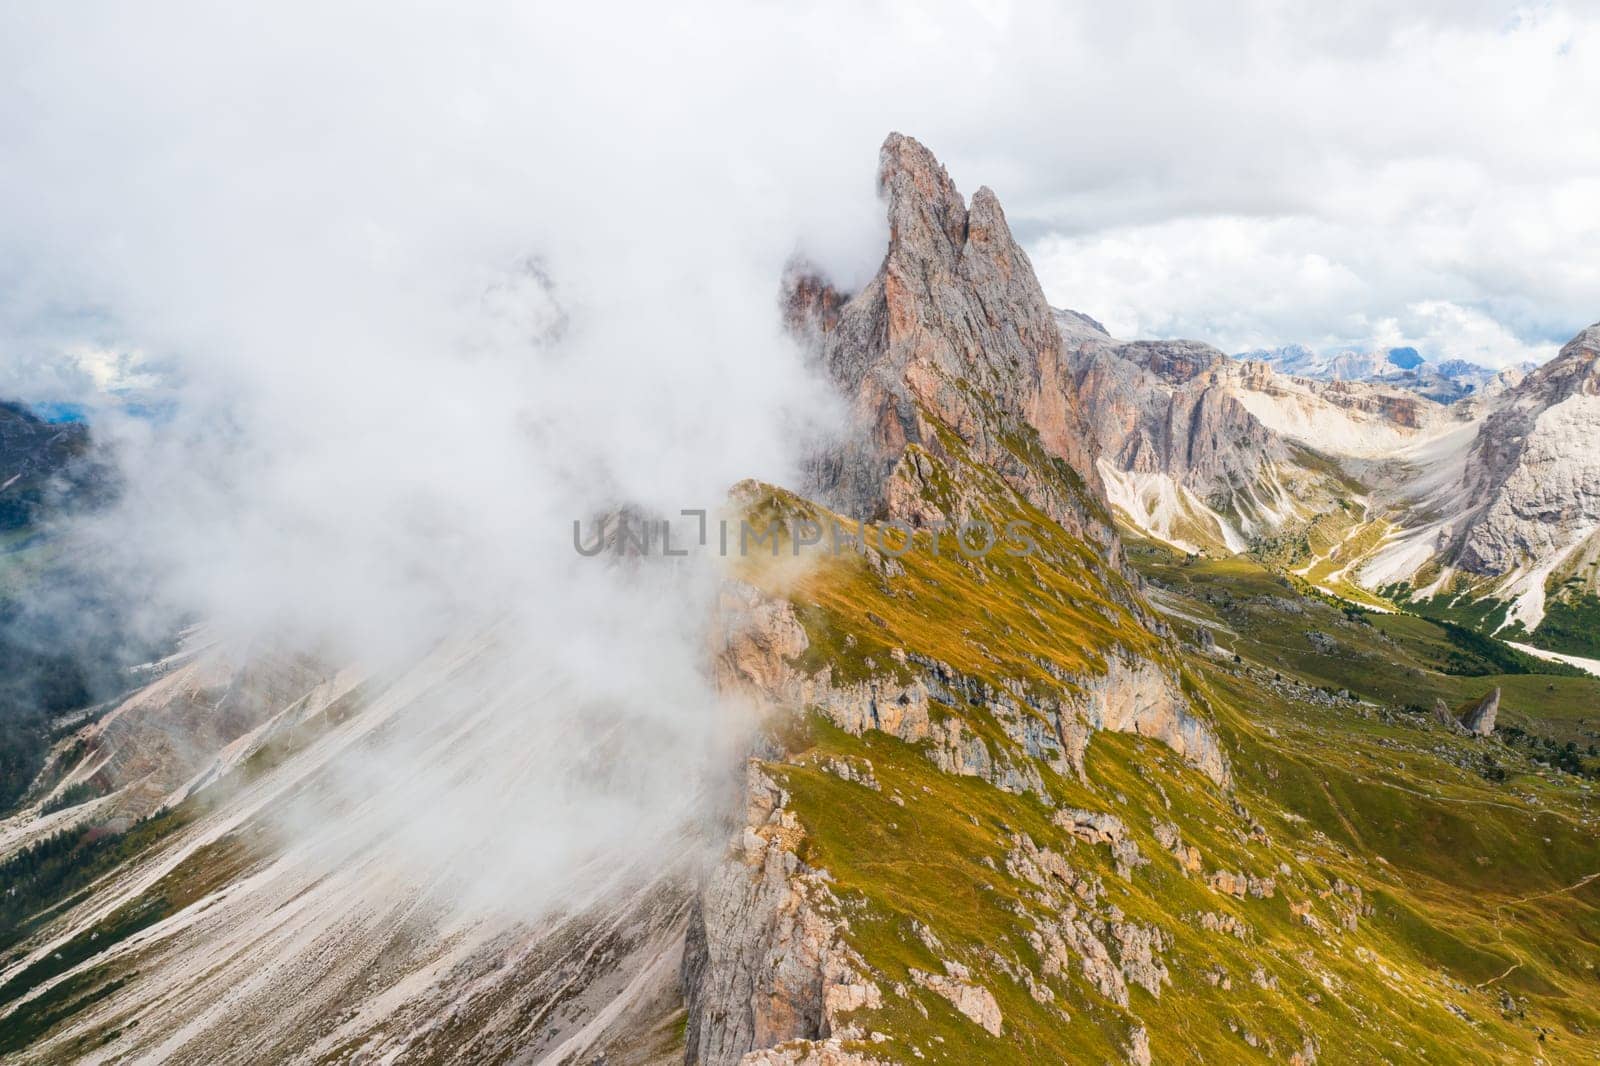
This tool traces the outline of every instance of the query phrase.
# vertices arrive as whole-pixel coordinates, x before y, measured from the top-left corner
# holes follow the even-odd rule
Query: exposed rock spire
[[[1072,531],[1117,552],[1086,428],[1066,386],[1061,339],[1029,261],[1015,242],[995,194],[981,187],[967,205],[934,155],[912,138],[891,133],[880,153],[879,181],[891,227],[887,254],[875,279],[843,303],[811,277],[790,279],[789,317],[810,333],[831,376],[851,400],[857,425],[855,438],[820,457],[813,474],[817,490],[834,506],[861,516],[894,511],[886,486],[908,445],[915,444],[941,455],[938,425],[960,436],[974,459],[994,467],[1018,491]],[[1018,443],[1036,439],[1039,455],[1018,454]],[[1062,478],[1051,459],[1064,461],[1075,477]]]

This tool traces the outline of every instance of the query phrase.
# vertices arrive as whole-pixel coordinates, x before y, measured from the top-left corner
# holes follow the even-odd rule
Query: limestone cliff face
[[[1472,399],[1448,408],[1453,422],[1424,455],[1439,474],[1420,473],[1416,491],[1402,497],[1396,523],[1399,529],[1361,570],[1360,581],[1372,589],[1409,581],[1421,600],[1443,596],[1504,604],[1504,622],[1536,635],[1556,604],[1565,610],[1600,590],[1600,448],[1600,323],[1582,330],[1548,364],[1526,373],[1519,367],[1503,372]],[[1438,422],[1437,412],[1418,399],[1423,426]]]
[[[810,674],[794,662],[809,646],[808,638],[788,601],[771,598],[748,584],[730,583],[724,591],[718,616],[723,620],[722,641],[714,660],[719,690],[768,710],[797,711],[813,707],[852,735],[875,729],[910,743],[929,741],[927,756],[945,772],[984,778],[1004,791],[1046,793],[1038,772],[1029,762],[1037,759],[1062,774],[1083,775],[1085,750],[1096,731],[1135,733],[1162,742],[1222,787],[1231,781],[1228,763],[1210,726],[1191,712],[1169,670],[1159,663],[1128,654],[1111,655],[1103,672],[1076,677],[1054,670],[1066,696],[1025,699],[962,674],[946,664],[911,651],[902,655],[901,671],[861,681],[836,682],[829,666]],[[935,723],[929,709],[931,704],[981,707],[994,717],[1015,747],[1015,753],[993,749],[954,716]]]
[[[1499,408],[1484,421],[1473,444],[1463,482],[1466,498],[1480,504],[1480,510],[1460,535],[1456,563],[1471,572],[1498,576],[1527,565],[1548,566],[1600,529],[1600,368],[1600,323],[1587,328],[1565,345],[1557,358],[1531,374],[1509,393]]]
[[[1260,481],[1264,464],[1290,460],[1290,449],[1233,397],[1227,382],[1228,358],[1215,348],[1194,341],[1144,341],[1084,348],[1074,359],[1073,382],[1080,406],[1096,411],[1093,431],[1102,455],[1120,471],[1143,474],[1165,473],[1203,497],[1220,497]]]
[[[881,1005],[881,990],[863,975],[864,963],[840,936],[845,923],[824,873],[808,868],[796,852],[805,834],[786,806],[785,792],[753,760],[747,768],[744,817],[735,823],[725,859],[711,868],[695,903],[686,940],[682,976],[687,1008],[686,1061],[711,1066],[734,1066],[750,1053],[795,1040],[819,1041],[838,1034],[851,1035],[838,1019],[839,1013]]]
[[[942,455],[941,427],[958,436],[973,458],[992,467],[1031,502],[1079,536],[1114,552],[1115,535],[1097,505],[1103,496],[1094,461],[1091,437],[1066,385],[1062,340],[1028,259],[1013,238],[995,193],[981,187],[967,204],[931,152],[909,137],[892,133],[881,150],[879,180],[890,223],[889,248],[877,276],[848,300],[812,276],[791,278],[788,305],[791,324],[813,340],[819,358],[852,406],[855,435],[819,456],[811,472],[819,497],[841,512],[857,516],[899,515],[887,491],[892,473],[909,444]],[[1077,490],[1048,466],[1060,459],[1083,486]],[[1029,454],[1034,435],[1041,454]]]
[[[1269,532],[1332,501],[1326,477],[1298,462],[1304,447],[1265,423],[1251,408],[1246,398],[1274,385],[1276,376],[1263,364],[1240,364],[1209,345],[1184,340],[1120,342],[1085,326],[1082,316],[1061,310],[1056,321],[1069,348],[1072,386],[1080,408],[1095,411],[1092,430],[1099,455],[1098,465],[1111,501],[1142,531],[1186,548],[1205,547],[1242,550],[1253,536]]]

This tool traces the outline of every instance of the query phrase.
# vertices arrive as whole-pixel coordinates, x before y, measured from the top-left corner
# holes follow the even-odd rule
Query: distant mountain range
[[[1275,348],[1260,348],[1234,354],[1235,360],[1266,363],[1281,374],[1323,381],[1379,381],[1422,395],[1441,404],[1451,404],[1498,385],[1513,384],[1538,364],[1527,363],[1499,371],[1459,358],[1430,363],[1412,346],[1375,350],[1343,349],[1322,354],[1302,344],[1290,344]]]
[[[1600,465],[1593,442],[1600,437],[1600,326],[1588,327],[1542,368],[1526,365],[1495,372],[1462,360],[1428,363],[1413,349],[1319,354],[1301,344],[1225,357],[1218,349],[1192,341],[1121,342],[1085,325],[1086,316],[1062,311],[1056,321],[1070,348],[1080,404],[1095,414],[1099,469],[1112,503],[1128,523],[1183,550],[1255,554],[1337,595],[1391,610],[1395,605],[1582,656],[1600,657]]]

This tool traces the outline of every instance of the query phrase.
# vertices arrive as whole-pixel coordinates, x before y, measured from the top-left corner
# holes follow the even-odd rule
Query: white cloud
[[[1480,311],[1443,301],[1425,301],[1408,306],[1402,318],[1379,324],[1393,327],[1394,333],[1385,346],[1409,345],[1433,351],[1436,357],[1456,357],[1489,366],[1502,366],[1529,361],[1542,363],[1555,355],[1559,349],[1558,343],[1528,344],[1516,337],[1506,326]]]
[[[1295,341],[1326,345],[1373,343],[1370,323],[1392,318],[1425,324],[1412,307],[1447,303],[1500,324],[1503,338],[1444,329],[1410,335],[1429,353],[1466,355],[1451,346],[1470,342],[1474,356],[1500,364],[1544,351],[1600,316],[1600,266],[1593,252],[1600,238],[1600,34],[1592,6],[1385,8],[1359,11],[1290,5],[1219,20],[1215,38],[1199,34],[1187,56],[1160,35],[1098,57],[1090,137],[1073,137],[1082,158],[1062,161],[1069,180],[1048,174],[1029,183],[1043,195],[1028,202],[1036,265],[1052,300],[1126,323],[1131,331],[1199,337],[1229,348]]]
[[[45,11],[8,12],[6,140],[16,161],[0,179],[12,210],[0,212],[13,357],[26,313],[118,304],[103,283],[123,284],[211,302],[202,257],[226,252],[236,260],[209,280],[221,288],[256,267],[275,290],[298,270],[314,289],[318,272],[272,258],[275,246],[404,262],[417,232],[480,256],[496,241],[465,247],[501,211],[504,254],[543,236],[557,214],[582,221],[624,258],[637,255],[635,210],[658,204],[650,229],[674,223],[690,243],[696,213],[808,249],[858,281],[873,265],[876,235],[867,184],[873,146],[890,127],[919,135],[944,158],[964,189],[993,185],[1033,250],[1050,298],[1113,320],[1215,340],[1362,342],[1353,327],[1440,300],[1492,317],[1525,346],[1547,345],[1599,317],[1600,265],[1600,18],[1590,3],[1076,4],[833,4],[809,13],[708,2],[605,19],[551,6],[480,4],[377,20],[355,9],[333,18],[290,4],[254,21],[227,20],[193,4],[136,20],[110,6],[91,24]],[[42,262],[20,258],[64,210],[93,241],[52,247]],[[142,338],[98,335],[97,344],[138,345]],[[206,50],[183,47],[199,31],[208,34]],[[68,277],[92,261],[101,278]]]

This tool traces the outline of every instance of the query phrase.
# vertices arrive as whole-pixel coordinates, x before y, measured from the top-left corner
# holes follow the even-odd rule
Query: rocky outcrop
[[[842,938],[844,923],[825,875],[807,867],[796,852],[805,834],[788,808],[785,792],[752,759],[747,768],[744,815],[724,858],[709,871],[689,923],[682,973],[688,1010],[686,1061],[707,1066],[733,1066],[748,1053],[792,1041],[816,1041],[850,1033],[843,1020],[852,1011],[881,1007],[881,991],[864,973],[865,964]]]
[[[1436,723],[1443,726],[1453,732],[1464,732],[1464,727],[1449,706],[1443,699],[1439,697],[1434,704],[1432,714]]]
[[[1110,847],[1119,876],[1128,879],[1135,868],[1147,865],[1149,860],[1142,855],[1136,843],[1128,834],[1127,828],[1120,818],[1108,813],[1069,808],[1064,808],[1055,813],[1052,820],[1078,839],[1091,844],[1104,844]]]
[[[1029,936],[1029,944],[1041,959],[1044,975],[1051,978],[1065,978],[1075,970],[1101,995],[1124,1010],[1130,1005],[1129,984],[1135,984],[1159,999],[1163,987],[1170,982],[1170,973],[1157,954],[1171,945],[1168,936],[1156,928],[1114,918],[1108,919],[1090,914],[1076,903],[1066,903],[1064,912],[1052,919],[1044,919]]]
[[[1491,736],[1494,730],[1501,697],[1501,689],[1497,686],[1463,713],[1459,714],[1448,706],[1443,699],[1436,700],[1432,712],[1435,721],[1454,733],[1482,736]]]
[[[1223,870],[1215,872],[1208,878],[1208,883],[1214,890],[1240,899],[1249,898],[1273,898],[1276,892],[1276,883],[1273,877],[1260,877],[1253,875]]]
[[[1088,743],[1096,731],[1137,733],[1166,745],[1221,786],[1229,785],[1232,773],[1211,725],[1192,711],[1169,670],[1156,661],[1123,654],[1109,656],[1104,674],[1059,676],[1061,696],[1026,700],[959,673],[948,665],[920,655],[903,653],[901,670],[858,681],[835,682],[830,666],[809,674],[794,663],[810,643],[790,604],[744,583],[729,582],[723,590],[719,642],[712,657],[719,688],[770,709],[815,708],[851,734],[876,729],[912,743],[932,739],[927,755],[945,772],[985,778],[1006,791],[1048,794],[1033,760],[1082,776]],[[990,712],[1019,751],[996,750],[957,716],[935,722],[929,711],[934,700],[953,706],[979,706]]]
[[[739,1066],[888,1066],[885,1061],[859,1052],[845,1049],[839,1040],[831,1039],[824,1041],[803,1041],[750,1053],[739,1060]]]
[[[1468,732],[1478,736],[1490,736],[1494,730],[1501,697],[1501,689],[1497,686],[1468,711],[1462,720],[1462,724]]]
[[[986,988],[973,982],[968,968],[958,963],[945,961],[946,974],[930,974],[913,968],[909,973],[914,982],[947,1000],[959,1013],[985,1030],[992,1036],[1000,1036],[1003,1031],[1003,1017],[993,994]]]
[[[1162,742],[1218,783],[1225,786],[1231,781],[1231,770],[1211,725],[1191,712],[1172,674],[1152,660],[1115,656],[1108,660],[1106,673],[1080,680],[1082,694],[1073,701],[1077,720],[1089,728],[1081,731],[1073,720],[1063,716],[1060,728],[1069,758],[1081,774],[1083,754],[1092,731],[1099,730],[1140,734]]]
[[[1154,819],[1152,828],[1157,842],[1177,859],[1181,870],[1186,875],[1200,872],[1202,868],[1202,857],[1197,847],[1184,843],[1179,827],[1175,823]]]
[[[1115,555],[1116,538],[1103,513],[1091,437],[1066,385],[1061,337],[1026,255],[1014,241],[995,193],[981,187],[967,204],[934,156],[914,139],[891,133],[880,151],[879,185],[886,201],[890,235],[886,257],[876,277],[847,299],[801,268],[789,279],[786,305],[791,325],[811,346],[853,409],[851,434],[817,457],[810,472],[815,491],[836,510],[855,516],[889,515],[919,522],[921,514],[902,512],[888,491],[891,475],[911,445],[947,459],[942,433],[955,433],[972,459],[999,473],[1014,489],[1074,534]],[[1072,474],[1063,479],[1057,460]]]
[[[1130,1031],[1128,1044],[1124,1051],[1127,1061],[1134,1066],[1151,1066],[1152,1061],[1147,1030],[1143,1025],[1136,1026]]]
[[[1161,929],[1127,920],[1118,907],[1106,901],[1099,879],[1079,872],[1061,855],[1037,845],[1026,835],[1018,834],[1006,859],[1007,872],[1038,887],[1051,906],[1050,914],[1037,916],[1028,941],[1041,960],[1044,978],[1063,978],[1075,969],[1102,995],[1124,1009],[1129,1005],[1129,984],[1141,987],[1158,999],[1171,974],[1159,955],[1171,947],[1171,937]]]

